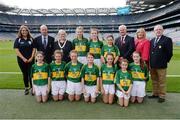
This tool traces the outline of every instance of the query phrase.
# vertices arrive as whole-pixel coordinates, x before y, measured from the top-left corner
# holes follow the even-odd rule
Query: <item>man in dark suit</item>
[[[49,63],[47,64],[51,63],[52,59],[53,52],[54,38],[48,35],[48,29],[46,25],[41,25],[40,29],[41,35],[35,38],[35,43],[34,41],[35,45],[36,49],[37,47],[37,51],[43,51],[45,58],[44,57],[45,62]]]
[[[150,70],[152,82],[152,88],[153,86],[152,92],[152,96],[149,96],[149,98],[158,98],[158,102],[161,103],[165,101],[166,91],[166,73],[167,65],[173,55],[173,48],[172,39],[163,35],[163,31],[164,31],[162,26],[161,25],[157,25],[154,27],[154,31],[156,35],[156,37],[151,40],[150,49]]]
[[[135,45],[134,38],[129,36],[128,34],[127,36],[127,27],[125,25],[121,25],[120,27],[119,25],[119,29],[120,37],[116,38],[115,43],[115,45],[119,48],[120,54],[120,59],[126,59],[130,62],[131,62],[133,61],[131,56],[132,54],[135,50]]]

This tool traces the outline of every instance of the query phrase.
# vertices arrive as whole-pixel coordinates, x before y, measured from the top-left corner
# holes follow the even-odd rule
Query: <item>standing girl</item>
[[[83,65],[82,63],[78,62],[77,58],[78,56],[78,54],[76,50],[72,50],[70,53],[71,62],[70,60],[70,62],[66,64],[65,69],[65,73],[67,81],[67,87],[66,91],[68,94],[68,99],[71,101],[75,101],[73,100],[79,101],[81,96],[82,90],[81,80],[80,76],[80,72]]]
[[[66,83],[64,73],[65,62],[63,61],[62,60],[63,53],[59,50],[55,50],[54,55],[55,61],[50,64],[50,69],[52,82],[51,83],[52,93],[54,101],[63,100],[65,91],[66,89]]]
[[[89,49],[89,52],[94,54],[94,62],[99,68],[101,65],[101,59],[100,61],[101,53],[101,49],[103,45],[103,44],[100,40],[99,42],[98,34],[98,32],[99,34],[98,29],[94,28],[91,28],[90,33]]]
[[[85,102],[87,102],[92,101],[90,102],[95,103],[97,94],[98,94],[99,90],[99,70],[98,65],[97,67],[94,63],[94,55],[92,53],[88,53],[87,55],[87,59],[88,63],[85,65],[83,67],[81,71],[81,77],[82,77],[81,81],[82,83],[84,96]]]
[[[113,35],[109,35],[106,37],[107,43],[107,45],[105,45],[102,47],[101,54],[101,62],[104,63],[106,62],[106,58],[108,53],[112,53],[114,58],[115,58],[113,62],[115,65],[118,60],[120,55],[120,53],[118,48],[115,44],[114,46],[114,39]]]
[[[84,64],[88,63],[87,62],[86,57],[88,50],[88,39],[84,38],[83,34],[84,30],[83,32],[83,28],[84,27],[80,26],[76,28],[76,35],[77,35],[75,39],[74,39],[72,43],[73,43],[74,50],[75,49],[78,53],[78,61],[79,61]]]
[[[113,102],[115,90],[114,82],[115,72],[115,68],[113,64],[114,58],[112,53],[107,53],[106,58],[107,56],[106,60],[107,58],[107,63],[102,65],[101,70],[101,92],[103,95],[103,102],[108,104],[112,104]]]
[[[38,51],[36,54],[36,57],[37,63],[36,63],[32,66],[31,73],[32,80],[33,86],[33,90],[35,93],[35,97],[36,95],[37,102],[46,102],[48,99],[48,94],[50,90],[50,80],[49,67],[47,63],[44,63],[43,58],[44,60],[44,56],[42,51]]]
[[[116,94],[118,98],[120,106],[125,107],[127,107],[129,103],[130,93],[132,85],[132,79],[131,75],[127,70],[128,65],[128,61],[126,59],[122,59],[121,62],[121,69],[117,71],[115,76],[116,90]]]
[[[133,53],[133,58],[134,62],[129,65],[129,70],[131,71],[133,83],[131,94],[131,102],[133,103],[137,100],[138,103],[142,103],[143,101],[143,99],[145,95],[145,91],[146,81],[147,81],[149,76],[148,74],[148,70],[146,65],[144,61],[141,60],[140,53],[136,51],[134,52]]]

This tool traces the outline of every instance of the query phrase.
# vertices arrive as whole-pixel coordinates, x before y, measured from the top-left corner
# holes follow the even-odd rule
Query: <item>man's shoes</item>
[[[159,98],[158,101],[158,103],[162,103],[166,101],[165,100],[164,98]]]
[[[27,88],[25,88],[24,95],[28,95],[29,93],[29,89]]]
[[[159,96],[153,95],[147,97],[151,99],[159,98]]]

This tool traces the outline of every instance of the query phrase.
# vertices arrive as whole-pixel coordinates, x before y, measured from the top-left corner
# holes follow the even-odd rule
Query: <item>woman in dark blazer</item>
[[[66,31],[61,29],[60,31],[59,29],[58,35],[57,33],[56,39],[54,43],[54,51],[57,50],[59,50],[63,52],[63,56],[62,61],[65,61],[67,64],[70,60],[70,56],[69,55],[70,52],[73,48],[73,46],[71,42],[66,39],[67,34]]]

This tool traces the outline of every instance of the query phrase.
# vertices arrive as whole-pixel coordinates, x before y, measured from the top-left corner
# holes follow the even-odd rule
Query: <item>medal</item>
[[[160,45],[159,48],[160,49],[163,47]]]

